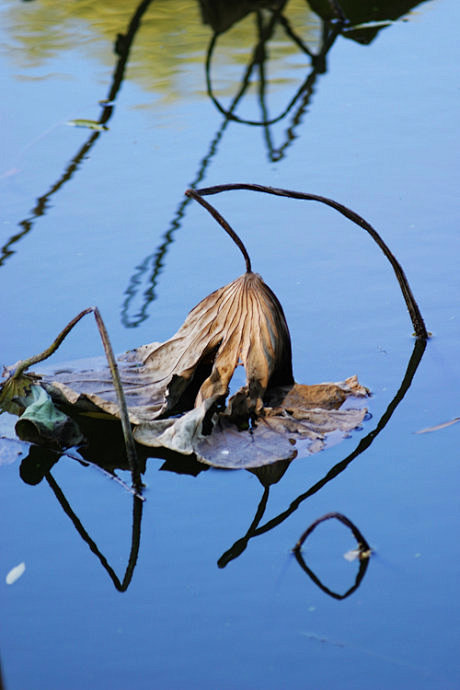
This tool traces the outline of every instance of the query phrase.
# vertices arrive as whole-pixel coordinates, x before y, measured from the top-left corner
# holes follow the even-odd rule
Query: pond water
[[[258,183],[328,196],[356,210],[378,230],[403,266],[432,337],[426,345],[412,336],[413,328],[392,269],[367,234],[325,205],[235,190],[211,199],[244,240],[255,268],[279,297],[291,332],[295,378],[302,382],[340,381],[355,373],[372,392],[367,420],[339,445],[263,472],[227,471],[152,457],[145,459],[143,503],[107,473],[112,468],[129,485],[118,427],[110,425],[86,464],[66,455],[60,458],[16,440],[13,415],[0,415],[1,597],[0,659],[4,686],[9,690],[100,688],[228,689],[334,688],[460,688],[458,493],[460,424],[442,425],[460,416],[458,173],[458,83],[460,7],[455,0],[377,2],[375,15],[359,15],[360,2],[344,0],[341,7],[352,23],[327,22],[329,3],[289,0],[280,14],[259,8],[265,3],[176,0],[56,3],[51,0],[4,0],[0,9],[1,159],[2,212],[0,230],[1,364],[8,365],[42,351],[73,316],[90,305],[99,306],[116,352],[172,336],[196,302],[245,271],[239,251],[203,209],[183,196],[187,188],[239,182]],[[91,315],[74,329],[51,361],[57,362],[101,355],[101,344]],[[374,551],[368,561],[349,561],[343,556],[357,545],[351,532],[335,519],[319,524],[296,559],[291,550],[308,525],[330,512],[342,513],[358,527]]]

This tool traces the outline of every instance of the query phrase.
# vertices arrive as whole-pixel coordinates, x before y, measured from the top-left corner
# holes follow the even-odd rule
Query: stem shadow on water
[[[273,10],[268,20],[264,23],[261,11],[254,12],[256,19],[257,40],[253,49],[251,58],[242,76],[237,92],[226,109],[221,105],[214,95],[211,79],[211,67],[212,59],[221,31],[217,28],[208,47],[205,64],[206,79],[208,95],[225,118],[212,138],[207,153],[200,162],[197,172],[189,187],[193,190],[204,180],[211,162],[218,152],[218,147],[230,122],[263,127],[269,162],[276,162],[285,157],[287,148],[299,137],[296,131],[311,100],[314,85],[318,76],[326,72],[326,57],[340,31],[340,24],[331,25],[329,21],[323,23],[321,48],[317,54],[313,53],[294,32],[289,21],[279,8]],[[282,113],[272,120],[267,120],[266,90],[268,85],[265,74],[265,63],[268,59],[268,43],[279,25],[297,46],[311,58],[312,69]],[[135,270],[126,289],[121,315],[122,324],[126,327],[133,328],[137,327],[148,318],[148,308],[157,297],[156,290],[168,250],[182,224],[191,198],[187,198],[180,202],[158,248],[151,254],[145,257]],[[252,76],[256,68],[259,74],[258,100],[262,115],[262,120],[252,122],[236,116],[236,111],[252,82]],[[284,143],[274,148],[270,127],[285,118],[300,100],[299,108],[293,114],[291,122],[286,130]],[[141,291],[140,306],[135,307],[135,301]]]
[[[318,76],[327,72],[326,58],[338,35],[347,36],[365,45],[374,39],[380,28],[360,29],[352,32],[353,23],[366,21],[366,12],[370,13],[368,18],[384,18],[388,8],[373,2],[372,11],[360,9],[359,13],[352,3],[346,3],[346,17],[339,3],[310,2],[321,21],[321,35],[319,51],[313,52],[295,30],[285,11],[289,5],[288,1],[279,2],[265,14],[258,9],[248,10],[245,4],[241,13],[228,12],[232,17],[230,22],[213,12],[212,3],[201,0],[203,19],[214,30],[205,58],[206,83],[209,97],[225,118],[211,140],[208,151],[201,161],[195,177],[189,185],[193,190],[204,180],[211,162],[217,153],[219,144],[230,122],[263,128],[269,162],[276,162],[284,157],[288,148],[298,136],[297,130],[310,103]],[[114,112],[115,102],[123,82],[132,47],[143,18],[153,0],[142,0],[136,8],[124,34],[119,34],[114,42],[114,51],[118,57],[107,96],[101,101],[102,109],[99,119],[94,123],[101,128],[92,133],[67,166],[61,176],[46,193],[38,198],[30,216],[19,223],[21,230],[13,235],[0,249],[0,266],[15,253],[14,247],[31,231],[36,220],[48,211],[51,198],[70,180],[86,159]],[[251,57],[242,77],[236,94],[228,107],[224,107],[215,95],[211,77],[212,60],[220,35],[249,14],[255,16],[256,40]],[[121,312],[121,321],[126,328],[135,328],[148,318],[148,308],[156,298],[156,289],[169,247],[174,241],[176,231],[181,227],[189,202],[188,198],[180,202],[159,246],[139,263],[129,281]],[[283,111],[272,119],[268,116],[266,65],[269,59],[269,43],[278,29],[309,59],[311,69]],[[251,121],[238,116],[236,111],[252,82],[254,71],[258,74],[258,98],[262,119]],[[286,130],[283,142],[275,147],[270,127],[286,118],[294,110],[291,121]],[[401,0],[399,4],[393,2],[391,16],[395,18],[409,11],[416,3]]]
[[[214,95],[211,80],[211,60],[217,41],[217,33],[212,37],[207,56],[206,67],[209,96],[225,118],[212,140],[207,155],[203,158],[191,187],[197,193],[191,193],[180,204],[159,248],[144,260],[137,269],[126,292],[122,315],[124,326],[137,327],[147,316],[148,307],[155,298],[155,290],[168,248],[174,239],[174,233],[180,226],[191,198],[223,191],[223,187],[196,190],[197,185],[204,179],[211,161],[217,152],[219,143],[230,122],[262,127],[270,160],[279,160],[296,137],[295,129],[300,122],[313,94],[313,87],[318,75],[326,71],[326,56],[343,27],[338,23],[331,24],[329,19],[324,21],[322,48],[315,56],[295,33],[286,17],[279,9],[272,12],[266,24],[260,12],[255,13],[257,24],[257,43],[236,95],[227,109],[223,108]],[[421,315],[414,299],[415,307],[408,307],[418,336],[401,385],[376,427],[361,440],[354,451],[330,470],[324,477],[296,498],[285,511],[260,526],[269,501],[270,485],[279,481],[290,465],[287,461],[277,467],[253,470],[265,488],[255,515],[245,535],[219,558],[218,565],[221,569],[243,553],[251,539],[273,529],[284,521],[307,499],[344,471],[353,460],[365,451],[388,422],[408,390],[425,351],[427,334]],[[270,119],[266,99],[266,76],[267,44],[278,24],[312,61],[312,70],[284,111],[276,117]],[[133,497],[133,517],[130,555],[124,578],[120,580],[93,540],[86,531],[48,469],[44,475],[55,496],[80,535],[96,555],[118,590],[125,591],[130,583],[139,553],[142,512],[142,499]],[[98,130],[92,133],[71,161],[59,179],[43,196],[39,197],[30,217],[20,223],[22,230],[10,239],[1,250],[0,266],[14,253],[13,247],[31,230],[36,219],[46,213],[50,200],[75,173],[102,132]],[[98,122],[102,126],[108,122],[114,112],[114,102],[120,90],[131,48],[143,16],[153,0],[144,0],[136,8],[125,35],[118,37],[115,50],[119,56],[108,95]],[[246,121],[236,115],[236,110],[251,81],[251,76],[257,67],[259,77],[259,103],[262,114],[261,121]],[[300,101],[299,106],[286,133],[286,140],[279,148],[274,148],[269,127],[287,116]],[[318,196],[295,193],[300,198],[321,201],[335,208],[369,232],[379,244],[372,227],[344,206]],[[142,307],[134,316],[130,316],[132,302],[138,294],[143,277],[154,265],[149,277],[148,288],[144,291]],[[226,185],[226,189],[253,189],[257,191],[268,191],[257,185]],[[162,469],[177,469],[172,458],[168,460]],[[287,197],[286,190],[270,189],[269,193]],[[410,287],[402,288],[407,302],[411,296]],[[133,477],[139,472],[132,464]],[[400,269],[392,262],[396,275]],[[365,567],[360,579],[354,588],[358,586],[365,572]],[[391,262],[384,247],[379,245]]]
[[[245,535],[237,540],[217,561],[218,568],[223,568],[231,561],[242,555],[251,540],[272,530],[281,524],[307,500],[336,478],[358,457],[366,451],[389,422],[399,404],[409,390],[426,348],[427,342],[417,338],[400,386],[375,428],[360,441],[353,452],[331,468],[323,477],[292,501],[288,508],[261,525],[262,520],[268,506],[271,486],[279,482],[289,467],[291,461],[283,461],[249,471],[257,476],[264,488],[262,496],[253,519]],[[129,585],[138,559],[142,511],[142,499],[133,495],[133,520],[131,549],[127,567],[123,580],[119,579],[110,565],[84,527],[51,474],[51,468],[59,459],[59,455],[36,447],[30,456],[21,463],[21,476],[28,484],[37,485],[44,476],[65,513],[69,516],[77,532],[95,554],[119,591],[125,591]],[[126,459],[120,453],[120,439],[112,434],[114,440],[113,447],[107,448],[107,434],[101,433],[101,439],[93,438],[82,459],[74,458],[83,464],[91,463],[109,467],[112,475],[114,465],[126,468]],[[163,457],[165,462],[160,469],[178,474],[184,473],[190,476],[196,476],[209,468],[193,460],[170,452],[156,453],[150,457]],[[336,599],[343,599],[358,588],[366,572],[368,559],[361,560],[355,583],[344,595],[332,593],[321,583],[302,558],[299,564],[318,586]],[[144,455],[141,459],[143,471],[150,449],[143,448]]]
[[[240,124],[263,129],[268,161],[274,164],[285,157],[288,149],[299,136],[298,129],[311,103],[318,77],[327,72],[327,56],[339,35],[346,36],[364,45],[370,44],[382,27],[363,28],[351,32],[353,24],[341,11],[339,4],[331,1],[325,8],[322,4],[311,3],[321,20],[321,36],[319,49],[316,53],[312,51],[294,29],[284,11],[289,3],[281,2],[268,12],[268,18],[258,9],[227,21],[218,14],[213,20],[212,3],[201,0],[205,20],[210,23],[214,31],[207,50],[205,62],[205,75],[208,96],[224,119],[211,141],[207,153],[200,162],[197,172],[189,186],[193,191],[206,176],[211,162],[218,152],[218,147],[230,123]],[[148,318],[148,309],[157,296],[156,291],[167,253],[183,221],[190,200],[188,198],[180,202],[159,246],[138,264],[125,291],[125,297],[121,313],[121,321],[125,327],[136,328]],[[215,94],[211,73],[214,54],[220,37],[239,21],[250,13],[254,14],[256,21],[256,39],[251,58],[241,79],[237,93],[225,108]],[[276,30],[281,30],[298,49],[309,58],[310,68],[304,80],[281,113],[271,119],[268,112],[266,66],[269,60],[269,44]],[[258,76],[257,96],[262,120],[249,120],[239,116],[236,112],[253,81],[254,71]],[[354,13],[356,21],[365,22],[366,16],[382,18],[389,9],[374,2],[372,7],[346,7]],[[271,128],[285,119],[292,114],[281,143],[275,147]],[[408,6],[407,0],[392,5],[391,18],[399,17],[418,4],[413,2]]]
[[[269,486],[266,482],[263,473],[267,468],[261,468],[262,474],[258,469],[251,471],[259,477],[265,488],[254,519],[245,535],[234,543],[218,560],[218,565],[221,569],[243,553],[251,539],[270,531],[282,523],[299,508],[302,503],[317,493],[330,482],[342,473],[354,460],[368,449],[375,439],[387,425],[396,409],[405,396],[411,385],[416,372],[420,364],[427,345],[426,341],[418,339],[414,342],[413,350],[400,386],[375,428],[360,441],[354,451],[330,469],[325,476],[291,502],[289,507],[259,527],[268,503]],[[281,469],[282,475],[286,471],[289,463],[285,464]]]
[[[142,0],[137,7],[130,21],[125,34],[119,34],[114,45],[114,51],[118,56],[109,90],[107,96],[101,101],[102,111],[96,124],[100,127],[89,136],[84,144],[79,149],[56,182],[52,184],[48,191],[38,198],[30,216],[19,223],[21,231],[12,236],[0,250],[0,267],[16,252],[13,247],[31,231],[36,220],[47,212],[52,197],[73,177],[74,173],[78,170],[101,135],[114,112],[115,102],[123,82],[126,68],[132,46],[143,17],[153,0]]]

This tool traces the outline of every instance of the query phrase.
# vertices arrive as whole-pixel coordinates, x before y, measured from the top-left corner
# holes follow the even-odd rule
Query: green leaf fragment
[[[16,423],[15,428],[18,437],[22,440],[34,443],[52,442],[57,443],[62,447],[69,447],[82,442],[83,437],[77,425],[72,419],[56,408],[50,396],[40,385],[32,385],[26,401],[26,409]]]

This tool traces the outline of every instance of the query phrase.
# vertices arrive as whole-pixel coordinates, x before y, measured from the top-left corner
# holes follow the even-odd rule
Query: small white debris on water
[[[354,549],[349,551],[344,554],[344,558],[348,561],[351,562],[354,560],[359,559],[360,554],[360,550],[358,549]]]
[[[225,455],[229,455],[229,453],[230,451],[226,449],[225,449],[221,451],[221,454]]]
[[[24,561],[18,565],[12,568],[8,573],[6,577],[6,584],[10,585],[14,583],[22,576],[25,571],[26,567]]]

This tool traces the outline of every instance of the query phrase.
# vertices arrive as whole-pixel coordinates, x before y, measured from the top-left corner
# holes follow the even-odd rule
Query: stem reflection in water
[[[19,223],[22,230],[11,237],[8,241],[0,250],[0,267],[11,256],[16,252],[12,247],[30,232],[36,219],[43,215],[47,212],[50,200],[73,176],[76,171],[87,157],[90,151],[104,130],[100,129],[93,132],[71,160],[59,179],[54,183],[46,193],[38,198],[30,216]],[[140,27],[142,18],[153,0],[142,0],[137,7],[131,19],[125,34],[119,34],[115,42],[114,51],[118,56],[109,91],[105,99],[101,101],[102,111],[97,123],[103,127],[110,119],[114,111],[114,103],[124,79],[126,67],[134,40],[137,32]]]
[[[106,558],[99,549],[96,543],[89,535],[83,526],[80,520],[72,509],[63,492],[49,471],[45,476],[48,483],[61,506],[72,522],[79,535],[88,545],[90,549],[97,557],[102,565],[109,575],[116,589],[121,592],[126,591],[131,581],[139,553],[143,505],[143,501],[134,495],[133,499],[131,545],[128,562],[123,579],[120,580]]]
[[[354,24],[374,20],[396,19],[421,3],[408,0],[394,0],[389,8],[386,2],[374,2],[371,8],[363,8],[362,3],[354,0],[339,3],[335,0],[315,0],[309,3],[321,21],[321,40],[318,52],[314,53],[293,28],[285,12],[289,4],[289,0],[281,0],[263,13],[256,2],[253,7],[235,1],[231,5],[205,0],[199,0],[204,21],[210,23],[214,33],[209,44],[205,61],[206,79],[209,97],[225,117],[214,136],[193,180],[188,186],[193,189],[204,179],[212,159],[217,154],[218,146],[230,121],[263,127],[269,161],[276,162],[283,158],[288,148],[298,136],[296,131],[310,103],[317,77],[326,72],[326,57],[339,34],[366,45],[374,39],[381,27],[354,28]],[[227,108],[223,107],[215,96],[211,80],[211,63],[219,36],[250,14],[254,14],[256,21],[257,40],[249,63],[244,73],[237,93]],[[281,29],[293,44],[310,59],[311,70],[283,111],[274,118],[269,119],[266,95],[267,85],[265,64],[269,58],[268,44],[277,28]],[[182,223],[190,199],[185,199],[180,202],[158,248],[138,264],[126,289],[120,318],[125,327],[137,327],[148,318],[148,308],[156,297],[155,291],[168,249]],[[61,176],[46,193],[38,198],[30,216],[19,223],[21,230],[10,238],[0,250],[0,266],[15,253],[14,247],[30,232],[36,220],[47,212],[50,200],[79,169],[103,131],[99,130],[93,132],[71,160]],[[142,0],[135,9],[125,34],[119,34],[114,42],[114,51],[118,56],[108,94],[102,102],[102,112],[96,123],[104,127],[113,115],[115,101],[122,85],[132,46],[143,17],[153,0]],[[251,78],[256,67],[258,72],[258,96],[262,121],[245,120],[236,115],[236,110],[251,83]],[[284,119],[299,103],[285,132],[284,142],[274,146],[270,126]],[[141,291],[140,306],[135,307],[133,303]]]
[[[262,496],[253,519],[245,535],[237,540],[217,561],[218,568],[223,568],[231,561],[240,556],[245,550],[251,539],[270,531],[282,523],[299,508],[302,503],[315,494],[343,472],[350,464],[370,446],[378,435],[385,427],[410,387],[427,345],[425,341],[417,339],[400,386],[375,428],[360,441],[354,451],[330,469],[325,476],[296,498],[287,509],[259,527],[269,502],[270,486],[280,481],[292,461],[283,461],[252,470],[264,487]],[[129,585],[138,558],[142,513],[142,500],[140,496],[133,495],[133,515],[132,542],[128,564],[124,578],[120,581],[112,568],[78,518],[51,474],[51,468],[59,459],[59,454],[35,447],[21,465],[21,477],[29,484],[38,484],[45,477],[62,507],[73,523],[78,533],[97,557],[119,591],[125,591]],[[120,452],[121,445],[115,433],[92,438],[83,458],[79,461],[83,463],[88,461],[109,467],[112,475],[114,465],[127,469],[126,459],[116,456],[116,448]],[[166,452],[163,456],[166,461],[160,469],[195,476],[209,468],[193,459]],[[344,598],[356,590],[363,578],[368,565],[365,558],[361,562],[354,586],[343,595],[338,595],[334,598]],[[298,558],[299,563],[316,584],[326,591],[324,586],[306,565],[304,559],[302,564]],[[111,438],[114,442],[107,449],[107,438]],[[146,456],[142,458],[144,472]],[[146,453],[152,449],[141,448]]]
[[[371,548],[358,528],[345,516],[339,513],[329,513],[314,521],[300,538],[293,550],[297,561],[301,567],[315,584],[324,592],[333,598],[340,600],[344,599],[351,595],[359,586],[364,577],[368,566],[371,553]],[[316,528],[321,523],[331,519],[335,519],[339,521],[347,527],[351,531],[357,542],[356,556],[359,563],[359,567],[354,584],[343,593],[336,592],[325,585],[318,577],[307,565],[304,559],[301,549],[305,541],[308,537]]]
[[[254,518],[246,534],[235,542],[218,560],[219,567],[223,568],[232,560],[241,555],[252,538],[259,536],[277,527],[296,511],[303,502],[315,494],[344,471],[354,459],[366,451],[378,435],[385,427],[410,387],[427,345],[426,340],[416,339],[401,385],[374,429],[361,440],[353,452],[330,469],[325,476],[296,498],[287,509],[268,521],[263,526],[259,526],[265,511],[268,501],[269,484],[274,482],[259,474],[260,470],[252,470],[265,486],[263,494]],[[283,463],[283,467],[277,468],[283,475],[290,463]],[[267,470],[276,471],[275,466],[260,469],[263,471]],[[360,578],[357,585],[358,587],[366,570],[365,566]]]
[[[220,32],[216,30],[209,44],[205,66],[208,95],[224,116],[222,123],[211,141],[208,152],[201,161],[197,172],[189,187],[194,190],[205,177],[210,163],[217,153],[219,144],[230,122],[234,122],[258,126],[263,126],[269,161],[276,162],[283,158],[287,149],[297,137],[296,130],[310,102],[314,85],[318,75],[326,71],[325,58],[340,31],[339,23],[331,26],[329,22],[324,22],[322,30],[322,42],[318,54],[313,54],[294,33],[287,19],[281,12],[286,3],[282,2],[280,6],[272,11],[269,20],[264,23],[260,10],[255,13],[257,21],[257,41],[254,47],[251,58],[242,77],[238,91],[227,108],[223,108],[214,96],[210,73],[212,58]],[[288,35],[311,59],[313,68],[283,112],[271,121],[267,121],[265,63],[268,58],[267,44],[280,24]],[[127,287],[121,315],[122,323],[127,327],[137,327],[148,318],[148,308],[157,296],[155,290],[164,265],[164,259],[177,231],[181,226],[190,198],[185,198],[178,206],[168,229],[163,236],[163,240],[157,249],[138,265]],[[251,122],[235,116],[235,111],[251,84],[251,77],[257,66],[259,74],[258,98],[263,117],[261,122]],[[273,145],[270,126],[286,117],[300,99],[300,104],[293,116],[291,123],[286,131],[285,141],[276,149]],[[140,307],[134,312],[133,304],[141,289],[144,284]]]

